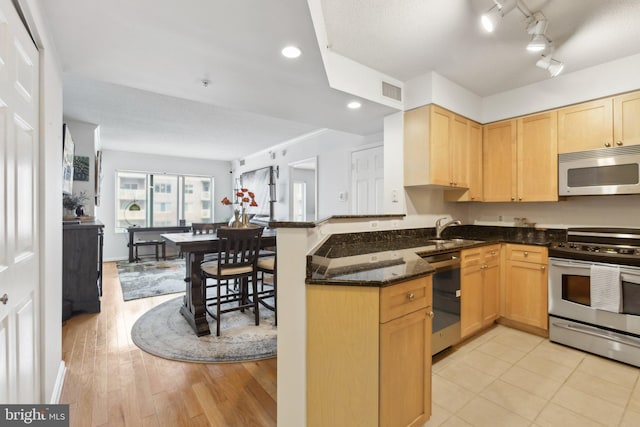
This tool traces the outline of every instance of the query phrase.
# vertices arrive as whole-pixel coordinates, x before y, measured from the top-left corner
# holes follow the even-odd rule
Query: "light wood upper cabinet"
[[[515,201],[517,175],[516,170],[516,140],[517,136],[515,119],[485,125],[483,131],[483,200],[488,202]]]
[[[458,202],[467,201],[483,201],[483,195],[483,130],[482,125],[472,121],[468,121],[469,140],[466,149],[466,155],[468,178],[468,189],[458,189],[445,191],[444,196],[445,200]],[[466,161],[462,157],[459,162]]]
[[[564,153],[620,146],[640,144],[640,91],[627,94],[606,98],[579,104],[558,110],[558,153]]]
[[[557,113],[553,111],[485,125],[484,130],[483,151],[484,201],[558,201],[557,178]]]
[[[417,186],[428,185],[451,188],[469,188],[469,154],[468,149],[471,132],[470,125],[474,123],[463,117],[435,105],[427,105],[405,112],[404,119],[404,186]]]
[[[557,113],[553,111],[517,119],[517,201],[558,201],[557,125]]]
[[[614,143],[616,146],[625,145],[640,145],[640,92],[635,92],[630,94],[620,95],[613,98],[614,123],[613,134]]]
[[[371,287],[314,285],[307,285],[307,403],[307,426],[382,426],[415,427],[424,425],[431,416],[431,345],[432,323],[432,278],[429,276],[381,288]]]
[[[601,148],[612,144],[613,106],[611,99],[607,98],[580,104],[558,110],[558,149],[559,153],[573,152]]]

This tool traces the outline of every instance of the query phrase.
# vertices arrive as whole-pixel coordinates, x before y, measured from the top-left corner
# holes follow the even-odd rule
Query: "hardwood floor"
[[[276,359],[243,363],[209,364],[170,361],[145,353],[133,344],[130,335],[131,327],[139,316],[157,304],[176,297],[176,294],[123,302],[115,263],[104,263],[102,313],[75,315],[63,324],[63,358],[68,369],[60,402],[70,404],[71,427],[106,426],[276,426]]]

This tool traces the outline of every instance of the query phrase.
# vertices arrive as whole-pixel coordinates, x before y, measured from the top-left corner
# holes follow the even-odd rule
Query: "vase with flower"
[[[240,206],[234,209],[234,218],[231,225],[232,227],[237,228],[243,227],[244,228],[249,227],[248,218],[247,207],[257,207],[258,205],[255,199],[255,194],[246,188],[242,188],[236,192],[236,203]],[[230,205],[234,203],[226,197],[224,197],[221,202],[224,205]]]

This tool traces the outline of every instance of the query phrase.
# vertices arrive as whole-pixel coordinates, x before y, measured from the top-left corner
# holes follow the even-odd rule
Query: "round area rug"
[[[141,316],[134,325],[131,332],[132,340],[140,349],[157,356],[172,360],[195,362],[232,362],[257,360],[275,357],[277,353],[277,328],[274,324],[274,313],[260,305],[260,326],[255,325],[253,311],[247,310],[243,313],[239,311],[222,314],[221,334],[218,338],[215,334],[216,326],[214,319],[207,315],[211,335],[198,337],[179,311],[184,297],[179,297],[160,304]]]

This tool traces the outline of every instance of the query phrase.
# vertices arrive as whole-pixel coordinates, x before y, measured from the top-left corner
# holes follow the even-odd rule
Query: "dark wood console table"
[[[100,297],[102,293],[102,270],[103,224],[99,222],[79,222],[63,223],[63,298],[62,321],[66,320],[75,312],[94,313],[100,311]]]
[[[165,233],[180,233],[192,231],[190,226],[166,226],[164,227],[128,227],[127,230],[129,234],[129,240],[128,247],[129,251],[128,256],[128,262],[135,262],[134,249],[134,237],[135,233],[154,233],[158,234]]]

